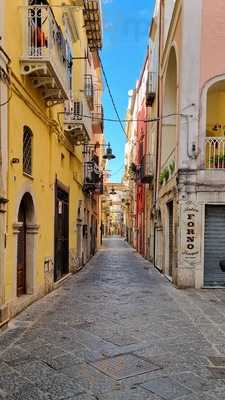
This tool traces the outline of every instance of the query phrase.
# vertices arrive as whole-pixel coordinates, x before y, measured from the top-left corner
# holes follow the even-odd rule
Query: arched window
[[[26,126],[24,126],[23,133],[23,172],[27,174],[32,175],[32,136],[33,136],[32,132],[30,128]]]

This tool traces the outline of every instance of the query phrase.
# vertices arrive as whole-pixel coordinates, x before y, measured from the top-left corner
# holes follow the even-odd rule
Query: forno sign
[[[192,202],[187,202],[182,204],[181,209],[181,256],[182,260],[180,261],[186,266],[193,267],[200,263],[201,237],[201,208],[199,205]]]

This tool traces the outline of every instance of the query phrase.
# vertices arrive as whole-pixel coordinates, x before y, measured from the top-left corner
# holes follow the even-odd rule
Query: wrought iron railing
[[[92,130],[92,123],[90,110],[88,106],[87,101],[85,97],[83,97],[82,100],[78,99],[72,99],[68,101],[65,102],[65,110],[64,123],[68,125],[72,125],[83,124],[87,133],[89,137],[90,138]]]
[[[205,142],[205,155],[206,159],[205,160],[205,165],[207,169],[225,169],[225,137],[206,137]]]
[[[154,100],[156,95],[157,83],[157,74],[154,72],[149,72],[147,81],[146,92],[146,105],[148,106],[152,106]]]
[[[87,193],[98,193],[103,192],[103,177],[98,164],[98,157],[94,155],[93,159],[84,163],[84,178],[83,191]]]
[[[94,111],[92,115],[92,118],[93,124],[100,126],[100,130],[102,134],[104,131],[104,113],[103,106],[101,105],[96,105]]]
[[[153,157],[151,154],[147,154],[143,157],[140,169],[140,178],[142,183],[151,183],[153,178]]]

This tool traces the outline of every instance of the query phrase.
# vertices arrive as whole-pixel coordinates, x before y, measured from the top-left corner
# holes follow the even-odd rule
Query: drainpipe
[[[7,167],[8,147],[7,149],[8,132],[7,128],[8,124],[7,120],[8,116],[7,110],[9,99],[6,97],[9,96],[9,91],[6,87],[10,85],[10,80],[8,72],[8,68],[10,63],[10,60],[6,53],[0,45],[0,86],[2,86],[0,93],[4,94],[0,98],[0,327],[8,321],[8,310],[5,305],[5,259],[6,237],[6,206],[8,201],[6,197],[7,193]]]
[[[158,60],[158,86],[157,107],[157,129],[156,146],[156,150],[155,171],[155,184],[154,197],[153,210],[156,206],[157,199],[158,181],[158,168],[159,154],[158,150],[160,141],[159,142],[160,126],[160,99],[161,87],[160,76],[161,54],[161,43],[162,27],[162,23],[161,19],[162,17],[161,2],[160,0],[159,15],[159,39]],[[156,266],[156,224],[154,220],[154,227],[153,248],[153,262],[155,268]]]

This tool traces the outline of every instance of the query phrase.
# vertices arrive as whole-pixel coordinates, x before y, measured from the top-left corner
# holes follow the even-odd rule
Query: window
[[[23,133],[23,172],[27,174],[32,175],[32,136],[33,136],[32,132],[30,128],[26,126],[24,126]]]
[[[85,76],[85,93],[86,97],[93,97],[94,94],[93,85],[92,75],[88,74],[86,75]]]

